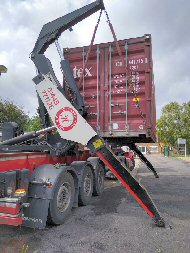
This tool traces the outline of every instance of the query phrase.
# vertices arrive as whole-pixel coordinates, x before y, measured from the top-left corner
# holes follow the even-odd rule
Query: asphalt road
[[[166,228],[162,228],[156,227],[151,219],[122,186],[116,181],[106,181],[106,188],[102,197],[95,197],[88,206],[74,209],[72,214],[64,224],[56,227],[49,227],[45,230],[34,230],[26,228],[17,228],[2,226],[0,228],[0,253],[22,253],[21,248],[23,244],[28,245],[28,249],[27,253],[34,252],[36,249],[38,253],[104,253],[104,252],[111,253],[115,252],[128,253],[190,253],[190,160],[187,161],[175,158],[167,158],[157,155],[149,155],[148,157],[155,167],[160,175],[160,179],[155,179],[153,175],[146,169],[144,165],[140,164],[137,175],[141,179],[141,183],[146,187],[153,199],[166,222]]]

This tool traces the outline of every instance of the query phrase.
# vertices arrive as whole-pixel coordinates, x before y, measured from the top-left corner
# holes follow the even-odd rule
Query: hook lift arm
[[[66,139],[72,142],[77,142],[85,145],[102,160],[121,182],[130,193],[144,209],[153,219],[157,226],[164,227],[165,225],[163,218],[160,215],[155,205],[145,189],[139,182],[121,162],[105,144],[103,140],[85,120],[82,116],[85,116],[85,109],[82,98],[76,84],[68,61],[64,59],[61,60],[61,67],[68,85],[72,88],[75,93],[77,99],[71,103],[65,96],[63,88],[59,83],[54,73],[49,60],[43,55],[49,45],[56,41],[63,31],[69,29],[74,25],[99,10],[104,9],[103,0],[98,0],[64,16],[44,25],[41,31],[34,48],[31,54],[31,58],[38,70],[38,75],[33,80],[36,85],[36,89],[39,97],[40,105],[40,109],[43,113],[45,124],[47,113],[56,127],[58,132],[63,139]],[[50,120],[49,123],[43,125],[47,127],[51,125]]]

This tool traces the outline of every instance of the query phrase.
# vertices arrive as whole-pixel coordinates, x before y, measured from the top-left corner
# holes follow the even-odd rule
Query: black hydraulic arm
[[[56,130],[56,127],[54,126],[50,127],[48,127],[48,128],[36,131],[34,131],[27,133],[24,134],[2,142],[0,142],[0,147],[4,145],[13,145],[21,143],[35,138],[41,135],[46,134],[49,132],[53,132],[51,131]]]
[[[152,164],[148,160],[137,147],[134,143],[129,143],[127,144],[129,148],[135,152],[139,157],[141,160],[142,161],[144,162],[149,170],[153,172],[153,173],[156,178],[160,178],[159,177],[157,173]]]
[[[70,13],[53,21],[48,23],[43,26],[38,38],[36,42],[33,50],[31,54],[31,58],[35,57],[36,54],[43,54],[49,46],[51,44],[57,40],[62,33],[84,19],[97,11],[101,9],[104,9],[104,5],[102,0],[98,0],[86,6],[85,6]]]

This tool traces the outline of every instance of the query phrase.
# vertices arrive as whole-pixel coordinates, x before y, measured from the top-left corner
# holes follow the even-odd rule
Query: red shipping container
[[[156,119],[155,96],[155,91],[153,75],[152,48],[151,41],[151,35],[145,35],[142,37],[122,40],[118,41],[123,56],[119,56],[114,42],[105,43],[93,45],[81,84],[79,85],[79,81],[84,65],[86,56],[88,51],[88,47],[68,48],[64,50],[64,56],[69,60],[74,77],[79,87],[80,92],[84,99],[85,104],[87,108],[88,114],[86,118],[90,125],[95,128],[98,133],[104,138],[111,140],[118,140],[124,143],[126,142],[126,138],[135,142],[153,142],[157,139],[155,137]]]

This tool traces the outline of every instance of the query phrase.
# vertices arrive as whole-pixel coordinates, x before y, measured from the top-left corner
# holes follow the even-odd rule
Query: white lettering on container
[[[73,69],[73,74],[74,78],[79,78],[81,76],[83,69],[84,68],[77,68],[77,67],[76,65]],[[84,76],[87,77],[92,76],[91,72],[89,71],[93,68],[91,67],[89,68],[85,68],[85,72]]]

